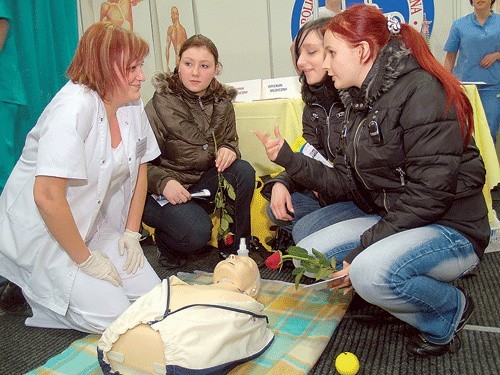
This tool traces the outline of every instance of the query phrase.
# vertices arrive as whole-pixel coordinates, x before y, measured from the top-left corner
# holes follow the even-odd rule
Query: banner
[[[352,5],[361,3],[379,8],[386,15],[391,15],[399,19],[400,22],[406,23],[412,26],[424,36],[428,42],[431,34],[434,18],[434,0],[428,0],[347,0],[296,0],[293,10],[291,21],[291,35],[293,39],[302,25],[310,19],[316,19],[322,17],[332,16]]]

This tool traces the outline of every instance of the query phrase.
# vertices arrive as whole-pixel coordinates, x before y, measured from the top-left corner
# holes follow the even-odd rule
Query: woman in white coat
[[[139,242],[139,230],[147,189],[147,162],[157,157],[160,152],[144,111],[139,90],[145,78],[142,68],[143,59],[150,52],[147,43],[131,32],[108,23],[97,23],[89,27],[81,39],[67,74],[70,80],[55,96],[43,112],[36,125],[28,135],[22,155],[10,176],[0,199],[0,274],[21,287],[34,315],[26,320],[28,326],[75,329],[86,332],[102,333],[131,303],[157,285],[160,280],[145,258]]]

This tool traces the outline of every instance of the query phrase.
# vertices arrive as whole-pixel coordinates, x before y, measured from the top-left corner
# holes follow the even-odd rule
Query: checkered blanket
[[[275,338],[269,349],[256,359],[240,365],[233,370],[230,374],[307,374],[314,365],[324,350],[346,310],[351,299],[338,292],[332,292],[327,289],[314,291],[300,287],[296,290],[294,284],[279,281],[267,280],[262,280],[261,290],[257,300],[265,306],[264,313],[268,316],[270,328],[275,332]],[[89,335],[84,338],[74,342],[60,354],[50,359],[42,366],[27,374],[102,374],[96,357],[99,335]],[[176,276],[188,283],[208,284],[212,282],[211,274],[205,273],[181,273]]]

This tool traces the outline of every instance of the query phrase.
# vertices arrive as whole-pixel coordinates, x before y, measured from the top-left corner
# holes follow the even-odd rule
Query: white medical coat
[[[21,156],[10,176],[0,198],[0,274],[20,286],[29,298],[63,316],[68,307],[72,286],[76,275],[77,267],[49,232],[34,202],[33,191],[35,176],[42,175],[69,179],[66,196],[79,231],[84,241],[88,244],[102,219],[100,210],[112,176],[112,157],[111,138],[104,104],[98,94],[85,86],[69,81],[56,95],[45,109],[34,127],[29,133]],[[111,199],[106,220],[116,224],[117,230],[124,230],[137,179],[139,164],[154,160],[160,152],[144,110],[143,103],[139,100],[119,108],[117,114],[130,174],[123,186],[123,199]]]

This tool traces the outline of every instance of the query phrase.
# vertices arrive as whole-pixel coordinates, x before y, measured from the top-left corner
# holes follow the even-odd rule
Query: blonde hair
[[[143,59],[149,52],[149,46],[146,41],[132,32],[108,22],[99,22],[92,25],[86,30],[79,43],[71,63],[65,75],[74,82],[82,84],[95,91],[104,99],[108,99],[119,88],[121,77],[127,76],[130,65]]]

